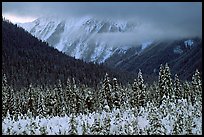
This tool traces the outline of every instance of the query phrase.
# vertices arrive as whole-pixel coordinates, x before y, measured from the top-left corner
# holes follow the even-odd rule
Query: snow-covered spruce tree
[[[194,102],[197,101],[202,102],[202,81],[201,80],[199,71],[196,69],[196,71],[192,78],[192,104],[196,103]]]
[[[173,96],[173,86],[171,76],[170,70],[168,64],[166,63],[164,68],[161,63],[161,66],[160,64],[159,80],[159,84],[160,100],[160,106],[161,104],[163,99],[164,93],[166,97],[170,98],[171,102],[172,101],[174,100],[172,94]]]
[[[99,112],[99,111],[102,111],[102,108],[100,108],[102,105],[100,104],[101,95],[100,95],[101,88],[99,88],[99,87],[95,88],[95,91],[93,92],[93,102],[95,103],[93,104],[93,109],[94,111]],[[85,104],[85,103],[84,103]],[[84,105],[85,106],[85,105]]]
[[[76,99],[76,113],[82,113],[84,111],[82,106],[83,102],[82,104],[83,98],[80,92],[78,91],[80,90],[77,90]],[[92,109],[91,107],[90,109]]]
[[[167,96],[166,98],[166,95],[164,95],[162,100],[162,104],[160,106],[159,111],[160,111],[162,115],[160,116],[163,118],[167,116],[168,112],[168,111],[169,97]]]
[[[155,82],[151,85],[150,86],[148,90],[150,90],[150,97],[149,101],[158,106],[159,104],[158,105],[159,102],[158,101],[160,98],[159,90],[158,83]]]
[[[177,74],[175,74],[174,86],[175,98],[177,102],[179,100],[177,99],[182,99],[183,95],[182,93],[180,81]]]
[[[56,90],[56,86],[55,84],[53,89],[51,89],[51,93],[50,104],[51,116],[57,116],[58,110],[58,106],[57,95],[58,97]]]
[[[188,123],[191,118],[189,120],[189,116],[188,118],[189,113],[188,106],[186,100],[180,99],[179,99],[176,104],[176,108],[174,108],[175,112],[174,110],[174,117],[175,117],[174,121],[173,130],[172,134],[178,135],[182,135],[186,134],[187,126]]]
[[[184,100],[185,98],[190,105],[191,102],[191,97],[190,99],[191,95],[191,91],[190,86],[188,81],[185,81],[183,84],[183,88]]]
[[[51,103],[52,101],[52,94],[49,88],[47,86],[46,90],[45,99],[45,105],[47,112],[46,110],[46,115],[51,115],[53,107]]]
[[[138,110],[134,109],[131,111],[129,111],[133,113],[129,116],[132,116],[133,121],[132,122],[133,131],[133,135],[138,135],[139,133],[139,129],[138,120],[138,116],[137,118],[138,114]],[[128,120],[128,119],[127,118],[127,120]]]
[[[49,102],[49,114],[52,116],[56,116],[57,114],[56,110],[57,108],[57,100],[56,93],[55,92],[51,92],[51,94]]]
[[[161,115],[159,109],[156,107],[152,107],[152,108],[149,113],[148,117],[150,126],[148,130],[147,131],[149,135],[165,135],[165,129],[163,125],[162,126]]]
[[[159,88],[159,94],[160,98],[159,96],[160,100],[159,98],[159,103],[160,105],[162,103],[162,99],[165,93],[165,73],[163,65],[161,63],[160,67],[159,76],[159,82],[158,80]]]
[[[86,121],[83,121],[82,128],[82,135],[87,135],[87,126],[85,125],[87,125]]]
[[[7,110],[6,111],[7,107],[6,104],[7,100],[6,102],[7,98],[7,91],[6,93],[7,89],[7,84],[6,75],[5,74],[1,75],[3,76],[2,79],[1,83],[2,81],[2,119],[5,115],[6,117],[6,112]]]
[[[180,115],[178,113],[177,120],[175,123],[175,125],[173,131],[173,135],[182,135],[182,127],[183,129],[182,124],[182,119]]]
[[[45,101],[43,93],[40,93],[38,99],[38,107],[37,111],[39,116],[41,117],[46,116],[46,112],[48,112],[46,110]]]
[[[33,115],[34,109],[34,99],[33,94],[34,90],[32,84],[30,84],[28,89],[29,97],[27,103],[27,110],[29,110]]]
[[[131,102],[133,95],[132,85],[129,83],[128,82],[127,86],[123,87],[122,91],[125,92],[123,94],[123,98],[121,99],[125,100],[122,102],[124,102],[123,105],[125,105],[121,107],[127,109],[132,107]]]
[[[92,92],[90,91],[89,90],[88,86],[87,88],[86,85],[83,84],[79,87],[78,92],[79,90],[78,94],[80,98],[79,101],[80,99],[80,103],[78,103],[79,109],[79,113],[83,113],[87,112],[88,109],[84,109],[87,108],[86,102],[87,94],[87,90],[88,92],[88,94]],[[96,94],[95,92],[92,96],[92,94],[90,94],[91,103],[93,100],[96,101],[97,101],[96,97],[95,100],[94,99],[94,94]],[[94,112],[94,107],[96,106],[93,105],[91,106]]]
[[[75,80],[73,77],[72,82],[72,87],[70,95],[70,102],[69,100],[70,106],[70,113],[76,114],[77,113],[76,109],[77,111],[77,102],[76,95],[77,97],[76,93],[77,95],[76,88]]]
[[[94,117],[94,123],[91,128],[91,134],[94,135],[100,135],[100,134],[102,130],[100,124],[100,117],[97,113]]]
[[[14,96],[14,91],[12,87],[10,85],[8,88],[8,93],[7,100],[6,104],[7,102],[7,109],[9,112],[12,117],[14,113],[15,113],[14,108],[15,103]]]
[[[5,117],[8,109],[7,103],[8,95],[8,88],[6,76],[7,75],[3,74],[2,81],[2,118]]]
[[[72,92],[71,87],[71,80],[68,78],[66,82],[65,93],[65,100],[66,104],[65,108],[68,114],[72,113],[71,112],[70,100],[71,96],[70,98],[71,94],[71,90]]]
[[[193,111],[192,113],[193,117],[193,131],[192,129],[193,134],[202,134],[202,125],[198,124],[197,120],[198,121],[202,121],[202,83],[199,72],[197,69],[196,71],[192,78],[192,90],[193,94],[192,92],[194,98],[192,99]]]
[[[190,98],[190,86],[188,82],[186,80],[183,85],[183,89],[184,97],[185,98],[177,100],[177,103],[174,103],[174,107],[170,110],[171,119],[175,122],[173,122],[173,129],[172,134],[177,134],[175,135],[181,134],[186,135],[190,135],[192,134],[193,120],[193,116],[192,114],[194,110],[191,108],[193,108],[192,105]]]
[[[89,92],[88,94],[85,101],[86,106],[84,106],[88,109],[85,111],[89,112],[93,112],[93,103],[94,105],[92,96]]]
[[[137,80],[135,79],[134,78],[134,82],[132,86],[132,95],[130,101],[131,104],[133,108],[137,109],[139,106],[139,97],[140,91]]]
[[[71,108],[72,106],[72,111],[73,109],[73,107],[75,112],[73,112],[77,114],[83,111],[81,110],[83,109],[82,106],[82,97],[80,92],[79,87],[78,88],[75,80],[73,77],[72,82],[72,90],[73,94],[71,94],[75,96],[73,96],[74,98],[72,101],[75,103],[73,104],[72,104]]]
[[[105,115],[106,113],[104,120],[104,125],[102,131],[102,135],[109,135],[110,133],[110,121],[111,123],[110,113],[106,112]]]
[[[38,107],[40,102],[38,102],[39,96],[39,95],[41,92],[41,88],[40,87],[37,87],[33,88],[33,100],[34,98],[33,107],[34,107],[33,110],[33,115],[36,116],[38,115],[38,111],[37,113]]]
[[[110,126],[110,134],[113,135],[122,135],[122,122],[121,124],[122,120],[121,117],[121,113],[119,109],[115,109],[112,111],[112,115],[113,115],[111,119]]]
[[[139,90],[140,92],[139,91],[139,96],[138,100],[139,106],[140,106],[144,107],[146,103],[146,87],[144,83],[144,80],[143,79],[141,70],[139,68],[138,76],[138,80],[137,78]]]
[[[27,99],[26,98],[22,100],[21,105],[21,112],[23,115],[27,113]],[[24,97],[25,96],[21,97],[24,98]]]
[[[193,133],[192,134],[193,120],[193,116],[188,114],[187,117],[187,119],[185,119],[186,123],[185,131],[186,129],[186,135],[192,135]],[[190,113],[192,113],[191,111]]]
[[[165,65],[165,83],[166,93],[165,91],[166,95],[167,96],[171,99],[169,100],[173,99],[174,101],[174,98],[172,98],[173,92],[173,83],[172,82],[170,69],[167,63]]]
[[[69,135],[77,135],[77,131],[76,126],[77,128],[76,116],[73,114],[71,114],[70,117],[71,117],[69,123],[69,124],[71,128],[69,132]]]
[[[116,78],[113,78],[113,84],[112,88],[113,86],[112,97],[114,108],[120,108],[121,102],[120,91],[119,90],[118,83]]]
[[[19,96],[20,98],[19,93],[13,93],[14,101],[13,112],[14,110],[14,119],[17,120],[18,120],[18,116],[20,115],[20,109],[21,105],[20,107],[20,101]]]
[[[109,78],[109,76],[106,72],[105,77],[105,78],[103,82],[103,91],[105,96],[106,94],[105,98],[107,101],[108,105],[112,111],[113,106],[112,105],[113,103],[112,102],[111,91],[112,93],[111,88],[111,86]]]
[[[61,80],[59,80],[56,87],[55,91],[57,100],[57,104],[56,109],[57,107],[56,111],[57,109],[57,115],[61,115],[63,110],[64,104],[64,97],[62,85]]]
[[[124,90],[121,86],[120,89],[121,87],[120,92],[121,98],[120,103],[121,101],[120,106],[121,109],[126,109],[127,107],[127,103],[125,102],[129,102],[128,101],[125,89]]]

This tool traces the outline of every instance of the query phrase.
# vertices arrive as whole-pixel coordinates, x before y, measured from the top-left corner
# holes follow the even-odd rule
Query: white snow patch
[[[178,47],[174,48],[173,52],[176,54],[182,54],[183,52],[183,51],[180,46],[176,46]]]
[[[143,130],[145,128],[149,125],[149,119],[148,121],[147,117],[141,116],[138,117],[138,122],[139,128]]]
[[[189,40],[191,39],[184,41],[184,43],[186,47],[190,47],[190,49],[193,45],[194,44],[193,40]]]
[[[142,50],[143,50],[149,46],[153,43],[152,41],[148,41],[143,43],[142,44]]]

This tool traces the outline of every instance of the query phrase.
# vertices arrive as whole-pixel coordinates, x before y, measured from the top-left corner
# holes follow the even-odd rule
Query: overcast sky
[[[170,28],[168,29],[174,28],[178,29],[178,32],[186,32],[197,35],[202,35],[202,2],[2,2],[2,15],[7,18],[14,22],[26,22],[31,21],[39,17],[44,16],[52,15],[72,17],[79,17],[89,15],[95,16],[101,18],[110,18],[131,19],[135,19],[146,22],[151,23],[164,28]]]

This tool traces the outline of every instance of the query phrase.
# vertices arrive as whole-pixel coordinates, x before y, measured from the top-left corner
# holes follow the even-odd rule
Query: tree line
[[[180,99],[185,99],[193,105],[197,102],[202,101],[202,83],[198,69],[193,76],[191,82],[186,81],[181,82],[176,74],[173,80],[167,63],[165,66],[161,65],[159,75],[158,81],[150,85],[146,84],[143,79],[141,70],[139,70],[137,77],[132,84],[125,86],[118,82],[116,78],[110,79],[109,74],[108,76],[107,72],[102,83],[99,87],[95,88],[91,88],[86,85],[82,84],[83,85],[76,84],[75,79],[70,79],[68,78],[66,83],[62,84],[63,83],[59,80],[57,85],[51,86],[35,86],[35,87],[31,84],[27,87],[23,88],[19,91],[15,91],[12,86],[8,85],[8,82],[5,74],[3,74],[2,81],[2,117],[5,117],[7,113],[15,117],[19,114],[27,114],[28,110],[35,116],[41,115],[44,116],[48,115],[51,116],[59,116],[67,114],[76,114],[94,112],[100,112],[104,110],[110,111],[114,109],[121,109],[134,108],[138,111],[140,107],[145,107],[149,101],[159,108],[163,102],[168,100],[172,102],[178,103],[177,101]]]

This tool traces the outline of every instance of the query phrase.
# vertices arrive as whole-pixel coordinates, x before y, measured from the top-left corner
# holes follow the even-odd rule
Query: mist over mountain
[[[148,75],[154,75],[156,76],[159,70],[158,68],[160,64],[169,63],[173,70],[172,69],[173,74],[178,73],[182,79],[189,79],[197,67],[202,73],[202,54],[200,51],[202,48],[202,40],[192,33],[191,35],[179,32],[181,30],[167,29],[169,31],[162,30],[158,27],[152,27],[153,24],[143,22],[135,20],[124,20],[103,18],[101,19],[90,16],[85,16],[81,18],[69,18],[49,16],[49,17],[43,17],[28,23],[20,23],[19,25],[38,38],[49,43],[49,45],[70,56],[89,62],[103,63],[109,68],[122,70],[137,73],[139,69],[143,69],[144,73]],[[187,50],[185,47],[185,41],[192,41],[192,49]],[[190,67],[194,55],[197,55],[197,63]],[[187,66],[184,68],[179,66],[181,65]]]
[[[133,47],[138,48],[147,43],[156,42],[156,41],[175,40],[192,37],[195,35],[193,34],[185,33],[180,30],[175,30],[165,29],[163,30],[157,26],[153,24],[142,22],[139,20],[124,20],[104,18],[100,19],[96,17],[90,16],[86,16],[79,18],[70,18],[50,16],[48,17],[42,17],[32,22],[26,23],[19,23],[18,25],[22,27],[35,36],[40,39],[49,43],[49,45],[77,59],[81,59],[87,62],[93,62],[102,63],[110,57],[116,52],[120,51],[124,52],[128,49]]]
[[[191,37],[193,38],[175,40],[171,40],[159,41],[151,44],[141,52],[137,53],[133,52],[135,48],[131,48],[127,50],[125,54],[115,54],[106,60],[104,64],[105,64],[110,67],[119,70],[125,70],[129,72],[133,72],[137,73],[139,69],[143,70],[143,73],[148,75],[152,75],[156,76],[159,72],[159,68],[160,64],[168,63],[171,68],[172,75],[178,74],[179,78],[183,80],[191,80],[194,71],[197,69],[202,73],[202,39],[201,39],[197,37]]]

